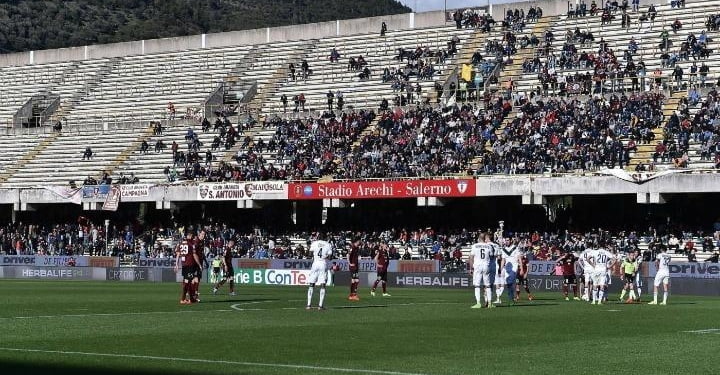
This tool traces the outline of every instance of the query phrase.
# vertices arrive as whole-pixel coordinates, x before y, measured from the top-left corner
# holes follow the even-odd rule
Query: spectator
[[[168,102],[167,109],[166,107],[167,114],[167,118],[171,120],[173,120],[175,119],[176,111],[174,104],[172,102]]]
[[[288,67],[288,70],[290,74],[291,80],[294,81],[296,80],[296,74],[295,76],[296,69],[294,63],[291,62]]]
[[[91,147],[87,146],[83,154],[83,159],[81,160],[89,160],[92,158],[93,154]]]
[[[287,109],[287,104],[288,100],[286,95],[283,93],[280,98],[283,106],[283,112],[285,113]]]

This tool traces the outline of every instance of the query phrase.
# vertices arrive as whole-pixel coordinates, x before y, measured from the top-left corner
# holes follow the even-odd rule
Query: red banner
[[[343,182],[319,183],[293,183],[289,185],[288,198],[292,200],[309,199],[361,199],[394,198],[435,197],[474,197],[476,193],[476,184],[474,179],[445,179],[443,180],[421,180],[387,181]]]

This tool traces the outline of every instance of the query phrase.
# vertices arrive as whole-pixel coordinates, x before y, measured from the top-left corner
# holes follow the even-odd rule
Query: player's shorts
[[[578,276],[578,280],[579,284],[585,284],[586,282],[586,278],[584,274],[582,274]]]
[[[327,266],[325,262],[314,262],[312,265],[309,276],[308,275],[307,282],[309,284],[319,284],[324,285],[327,281]]]
[[[624,282],[627,284],[634,284],[635,282],[635,275],[625,273],[623,277]]]
[[[593,273],[592,278],[593,284],[596,286],[606,286],[608,283],[608,272],[604,269],[598,271],[597,270]]]
[[[661,284],[665,284],[665,285],[669,284],[670,276],[668,272],[661,272],[663,273],[658,272],[655,277],[654,282],[654,286],[657,287],[661,285]]]
[[[190,281],[194,279],[196,275],[195,271],[196,267],[194,266],[183,266],[181,272],[183,279],[187,281]]]
[[[643,286],[643,279],[640,274],[639,272],[635,274],[635,286],[639,288]]]
[[[387,282],[387,270],[385,269],[378,269],[377,274],[377,279],[380,280]]]
[[[203,270],[201,266],[197,266],[196,264],[195,269],[195,277],[199,278],[197,279],[202,279],[202,272]]]
[[[522,276],[518,274],[517,279],[516,281],[517,285],[521,285],[527,287],[528,285],[528,278],[524,276]]]
[[[573,274],[569,275],[564,275],[563,277],[563,281],[565,285],[571,285],[576,284],[576,276]]]
[[[218,274],[220,273],[221,268],[219,267],[213,267],[213,273],[217,275]]]
[[[227,280],[228,279],[234,278],[235,274],[234,269],[233,267],[228,267],[226,273],[225,271],[224,276]]]
[[[356,265],[355,267],[350,267],[349,270],[351,274],[351,280],[354,279],[359,279],[359,269]]]
[[[506,279],[506,285],[511,285],[516,283],[517,278],[517,274],[515,270],[507,270],[507,268],[505,273],[506,275],[505,281]]]
[[[491,276],[489,270],[485,269],[475,269],[473,272],[473,286],[478,287],[488,286],[492,285],[491,280]]]
[[[593,276],[594,274],[594,270],[592,269],[585,269],[584,272],[584,278],[587,283],[594,282]]]

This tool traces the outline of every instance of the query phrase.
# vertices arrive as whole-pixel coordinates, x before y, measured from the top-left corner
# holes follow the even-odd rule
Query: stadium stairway
[[[528,45],[526,48],[522,48],[513,56],[511,64],[505,66],[501,72],[498,80],[502,88],[508,87],[509,82],[513,81],[513,87],[515,87],[522,78],[523,74],[522,69],[522,64],[526,58],[533,58],[537,49]],[[533,34],[542,40],[544,33],[551,27],[552,23],[556,21],[558,17],[556,16],[543,16],[534,24],[531,33]]]
[[[288,81],[290,74],[289,65],[292,61],[296,67],[296,75],[301,75],[301,70],[300,66],[303,59],[309,59],[309,54],[316,47],[318,40],[312,39],[304,42],[295,48],[287,52],[280,64],[276,65],[270,77],[265,84],[258,88],[258,93],[248,105],[248,110],[252,113],[261,113],[265,104],[270,100],[279,100],[278,92],[284,82]],[[288,95],[288,102],[292,104],[292,95]]]
[[[629,171],[634,171],[638,164],[643,163],[651,163],[657,143],[665,141],[665,129],[671,115],[677,110],[681,100],[687,95],[684,91],[677,91],[670,96],[663,105],[662,109],[663,117],[663,122],[662,126],[652,130],[655,136],[655,141],[648,144],[637,144],[637,151],[631,157],[625,169]]]
[[[447,25],[427,28],[407,30],[390,30],[386,36],[380,36],[376,33],[332,37],[319,40],[316,47],[308,55],[308,62],[313,72],[306,80],[299,79],[295,81],[286,78],[277,94],[263,104],[263,112],[268,115],[282,113],[282,105],[279,99],[281,94],[285,94],[293,108],[292,97],[300,93],[304,93],[306,100],[306,110],[317,113],[327,109],[327,90],[342,91],[346,109],[375,109],[383,97],[391,101],[398,93],[393,91],[391,82],[382,82],[382,72],[384,68],[404,68],[406,63],[396,60],[398,49],[414,50],[418,47],[427,48],[436,51],[447,48],[447,44],[453,36],[459,37],[458,52],[462,53],[467,37],[475,30],[469,29],[456,29]],[[437,77],[445,72],[457,57],[457,55],[442,62],[431,60],[436,71],[432,80],[420,80],[413,76],[409,81],[414,86],[419,83],[422,92],[421,97],[428,98],[428,93],[433,91]],[[359,71],[347,69],[348,58],[363,56],[371,72],[370,79],[359,81]],[[329,54],[334,47],[342,55],[337,63],[329,61]]]
[[[14,144],[3,145],[2,149],[7,153],[8,157],[0,162],[0,167],[4,167],[0,176],[0,184],[4,184],[12,175],[22,168],[44,150],[53,142],[57,139],[60,134],[59,132],[53,132],[46,135],[37,143],[37,139],[31,139],[27,138],[15,139],[21,137],[5,137],[4,141],[9,141]],[[31,147],[28,151],[23,150],[27,147]],[[20,149],[12,149],[20,145]],[[13,156],[20,156],[14,159]],[[33,144],[28,144],[29,140]]]
[[[173,141],[178,144],[178,151],[187,152],[187,145],[185,138],[188,128],[193,129],[202,144],[199,150],[200,164],[204,165],[205,151],[211,148],[213,138],[218,134],[214,131],[202,132],[201,127],[193,120],[176,120],[164,122],[162,135],[154,135],[151,127],[144,128],[143,134],[133,140],[131,147],[126,148],[122,153],[118,154],[113,162],[108,168],[113,167],[111,175],[116,181],[121,172],[126,176],[132,173],[143,183],[150,182],[162,182],[167,180],[163,172],[165,167],[173,167],[173,158],[171,147]],[[213,166],[217,165],[218,161],[224,161],[227,155],[232,155],[231,151],[226,151],[222,146],[217,150],[212,152],[214,161]],[[154,152],[154,145],[157,140],[162,140],[167,148],[159,152]],[[149,143],[149,149],[147,153],[141,153],[140,148],[143,138]],[[178,173],[182,173],[185,167],[177,166]]]
[[[462,65],[471,63],[473,54],[477,51],[482,49],[488,33],[482,33],[479,29],[475,29],[468,37],[464,47],[459,53],[459,57],[456,61],[455,68],[450,66],[437,76],[436,80],[442,83],[446,82],[450,77],[454,70],[457,69],[457,72],[461,72]],[[436,103],[438,100],[438,94],[437,90],[431,90],[428,96],[430,103]],[[492,34],[495,31],[491,31]]]
[[[118,155],[115,158],[111,163],[105,170],[110,176],[114,176],[116,181],[117,176],[115,172],[119,170],[122,165],[127,161],[134,151],[139,150],[143,140],[149,140],[151,135],[153,134],[153,126],[148,126],[141,134],[140,136],[135,139]]]
[[[108,76],[113,69],[121,62],[120,58],[112,58],[107,60],[100,60],[97,70],[88,72],[82,71],[78,73],[88,73],[85,77],[85,82],[84,87],[74,93],[69,97],[65,99],[61,98],[61,102],[55,112],[50,116],[49,121],[50,126],[58,121],[62,121],[75,106],[75,105],[81,101],[82,97],[87,95],[98,87],[102,79]],[[71,80],[73,74],[77,77],[78,72],[77,70],[70,74],[65,74],[62,80],[67,81]]]

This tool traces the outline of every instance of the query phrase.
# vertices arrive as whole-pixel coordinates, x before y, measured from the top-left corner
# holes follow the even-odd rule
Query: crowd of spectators
[[[713,88],[707,94],[704,100],[700,101],[701,97],[696,87],[692,87],[689,91],[687,97],[681,102],[680,109],[672,114],[669,118],[665,128],[667,136],[660,148],[661,153],[656,149],[654,157],[671,161],[678,167],[689,167],[690,141],[700,144],[699,155],[699,161],[713,163],[716,168],[720,168],[720,100],[717,90]],[[699,105],[693,116],[689,110]]]
[[[479,106],[458,104],[443,111],[427,108],[387,111],[382,114],[375,132],[364,137],[355,151],[347,158],[343,159],[334,177],[341,178],[425,177],[435,175],[445,175],[465,172],[468,162],[481,153],[494,131],[500,124],[511,108],[509,103],[501,98],[494,102],[488,102],[484,109]]]
[[[468,28],[480,29],[483,32],[490,32],[497,22],[493,18],[489,13],[481,13],[473,8],[456,10],[452,15],[452,17],[457,29]],[[542,17],[543,12],[541,8],[536,6],[531,6],[526,14],[523,8],[508,9],[502,21],[501,25],[504,30],[512,30],[518,32],[522,31],[528,22],[535,22]]]
[[[650,260],[663,249],[686,256],[688,261],[697,261],[698,250],[711,255],[704,261],[717,262],[720,245],[720,230],[708,232],[676,228],[662,231],[652,227],[642,231],[627,231],[611,232],[600,229],[578,232],[562,231],[552,232],[534,231],[526,232],[498,231],[482,228],[459,228],[442,230],[430,227],[420,228],[390,228],[380,231],[330,231],[326,236],[336,250],[335,257],[345,258],[352,238],[359,238],[361,242],[360,257],[371,260],[381,243],[389,244],[390,259],[403,260],[440,260],[445,271],[465,270],[463,250],[476,241],[481,231],[494,233],[495,240],[499,242],[511,241],[525,251],[531,260],[556,260],[566,252],[581,252],[590,244],[603,244],[611,251],[620,255],[640,249],[646,260]],[[129,224],[122,226],[111,225],[107,238],[111,246],[105,246],[105,229],[81,216],[76,222],[51,225],[37,225],[21,223],[10,224],[0,227],[0,254],[17,255],[102,255],[119,257],[124,261],[136,262],[140,258],[173,258],[175,245],[183,238],[183,233],[189,229],[207,232],[203,250],[209,258],[219,255],[230,239],[235,242],[234,256],[241,258],[266,259],[301,259],[313,257],[309,250],[312,232],[283,232],[275,233],[256,227],[244,230],[237,229],[228,224],[211,221],[189,225],[145,226]]]
[[[637,150],[636,142],[649,143],[654,139],[653,129],[660,125],[662,118],[661,107],[663,98],[661,94],[646,93],[616,96],[612,95],[609,100],[599,97],[583,102],[574,99],[556,98],[540,99],[533,101],[520,97],[517,117],[504,128],[503,132],[492,145],[492,152],[485,153],[475,173],[480,174],[492,174],[496,173],[515,174],[557,172],[570,172],[578,170],[594,170],[604,167],[623,167],[628,164],[630,152]],[[628,144],[623,144],[622,139],[629,139]]]

